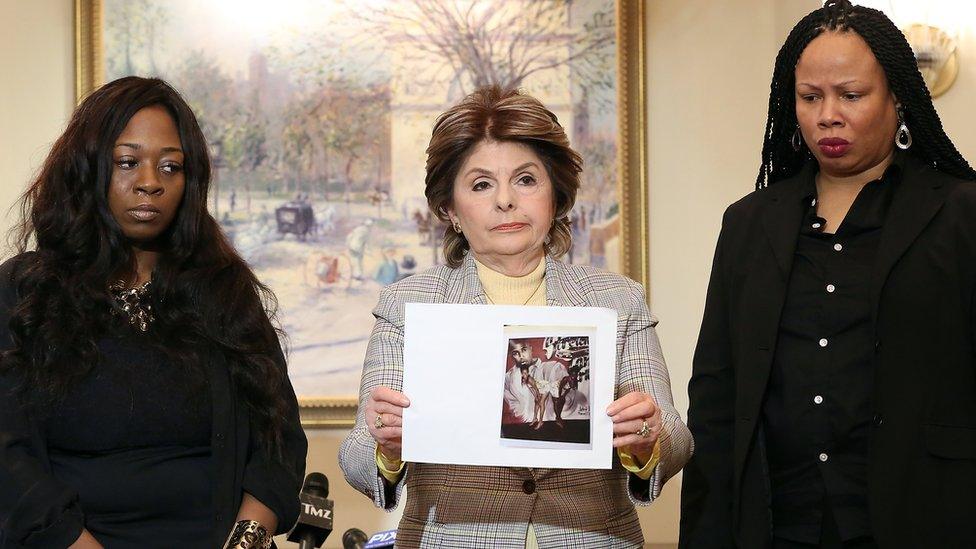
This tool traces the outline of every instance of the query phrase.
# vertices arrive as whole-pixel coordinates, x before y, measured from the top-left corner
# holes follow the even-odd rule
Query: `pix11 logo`
[[[368,541],[364,548],[365,549],[380,549],[393,547],[396,537],[396,530],[390,530],[374,534]]]

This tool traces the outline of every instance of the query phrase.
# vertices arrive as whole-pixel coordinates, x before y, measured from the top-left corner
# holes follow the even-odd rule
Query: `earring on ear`
[[[452,225],[455,232],[459,234],[462,234],[462,230],[460,225],[458,221],[454,219],[452,219]]]
[[[902,150],[906,150],[910,148],[913,142],[911,134],[905,122],[903,109],[900,104],[897,107],[897,113],[899,125],[895,135],[895,143],[898,148]]]
[[[799,125],[797,125],[794,133],[791,138],[791,144],[794,150],[798,152],[801,150],[803,143]]]

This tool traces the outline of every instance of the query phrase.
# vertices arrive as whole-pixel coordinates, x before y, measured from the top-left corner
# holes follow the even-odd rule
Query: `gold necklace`
[[[521,305],[526,305],[536,294],[540,290],[545,280],[544,274],[539,283],[534,290],[528,297]],[[485,290],[484,294],[486,298],[490,304],[496,304],[489,294]]]

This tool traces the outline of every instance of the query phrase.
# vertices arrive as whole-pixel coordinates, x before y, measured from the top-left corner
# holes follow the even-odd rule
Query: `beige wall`
[[[28,179],[43,160],[51,143],[60,133],[73,105],[73,35],[71,2],[67,0],[32,2],[0,0],[0,20],[6,23],[0,37],[0,139],[0,235],[4,236],[16,217],[9,209],[24,189]],[[6,241],[0,237],[0,244]]]
[[[661,320],[659,331],[668,359],[677,406],[683,413],[687,408],[686,390],[713,249],[723,208],[751,190],[758,164],[771,68],[777,49],[796,20],[818,4],[815,0],[749,0],[737,2],[716,2],[709,0],[653,0],[648,2],[648,94],[651,244],[651,297],[653,310]],[[0,87],[0,209],[5,214],[63,126],[73,103],[72,0],[29,2],[0,0],[0,19],[9,23],[0,38],[0,65],[4,69]],[[326,546],[340,547],[340,533],[353,525],[369,532],[393,527],[398,517],[372,508],[370,502],[346,486],[335,462],[342,431],[310,431],[309,470],[323,471],[329,477],[337,507],[336,532]],[[946,128],[965,156],[976,161],[976,112],[969,106],[976,87],[976,42],[971,33],[962,38],[959,81],[937,104]],[[670,483],[658,503],[640,512],[647,540],[653,543],[672,543],[677,539],[679,478]],[[9,226],[14,216],[3,215],[0,230]]]

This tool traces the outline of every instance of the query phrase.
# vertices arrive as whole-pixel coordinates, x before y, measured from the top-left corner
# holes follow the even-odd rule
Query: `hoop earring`
[[[791,144],[795,152],[799,152],[803,145],[802,136],[798,124],[794,133],[791,138]]]
[[[899,127],[895,136],[895,143],[898,148],[902,150],[907,150],[912,146],[913,140],[910,132],[904,120],[903,112],[899,108],[898,115]]]
[[[452,220],[452,225],[455,232],[459,234],[462,234],[462,230],[460,225],[458,221],[456,220]]]

